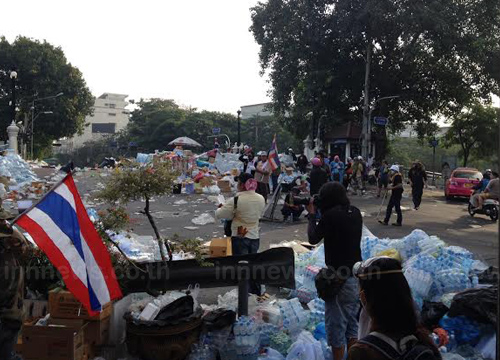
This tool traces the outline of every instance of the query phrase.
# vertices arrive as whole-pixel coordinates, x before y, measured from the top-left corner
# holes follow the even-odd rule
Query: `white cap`
[[[257,156],[262,156],[266,155],[267,157],[267,153],[264,151],[259,151],[257,154]]]
[[[358,156],[357,160],[358,159],[359,160],[363,160],[363,157],[362,156]]]
[[[392,165],[390,168],[390,170],[397,172],[399,172],[399,166],[397,165]]]

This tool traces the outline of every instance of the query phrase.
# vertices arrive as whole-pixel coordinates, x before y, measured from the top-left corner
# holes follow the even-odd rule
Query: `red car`
[[[470,197],[473,192],[472,188],[476,185],[481,181],[483,177],[481,173],[477,169],[473,168],[456,168],[452,173],[450,179],[447,180],[445,186],[445,195],[446,199],[451,199],[456,196],[466,197]]]

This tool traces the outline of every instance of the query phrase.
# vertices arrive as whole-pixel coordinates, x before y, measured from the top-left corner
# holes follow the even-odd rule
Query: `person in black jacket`
[[[391,196],[389,202],[387,206],[385,219],[378,222],[384,225],[388,225],[389,220],[392,214],[392,209],[395,208],[397,215],[397,221],[391,225],[398,226],[402,226],[402,220],[403,220],[401,208],[401,203],[402,195],[404,191],[402,179],[402,176],[399,172],[399,165],[393,165],[390,167],[391,175],[391,186],[388,187],[388,190],[391,190]]]
[[[350,204],[345,187],[338,182],[329,182],[322,186],[319,192],[317,209],[312,200],[307,209],[309,213],[308,237],[311,244],[316,244],[324,240],[325,263],[331,269],[335,270],[339,277],[345,281],[340,290],[333,299],[325,302],[325,321],[328,344],[332,347],[334,360],[343,360],[345,344],[349,348],[357,341],[358,325],[359,297],[358,282],[353,276],[352,271],[353,265],[362,260],[360,245],[362,233],[362,218],[360,210]],[[321,211],[321,219],[316,223],[316,210]]]
[[[313,165],[313,169],[311,171],[309,180],[310,184],[310,192],[311,196],[312,196],[318,193],[320,189],[324,184],[328,182],[329,176],[325,170],[323,169],[321,159],[316,157],[310,160],[312,165]]]
[[[307,166],[309,163],[308,159],[307,158],[304,154],[302,154],[298,157],[296,165],[299,170],[302,174],[305,174],[307,171]]]
[[[424,186],[426,186],[427,180],[427,176],[424,168],[422,162],[416,161],[413,166],[410,170],[408,175],[409,179],[412,189],[412,198],[414,205],[414,209],[418,210],[420,206],[422,198]]]

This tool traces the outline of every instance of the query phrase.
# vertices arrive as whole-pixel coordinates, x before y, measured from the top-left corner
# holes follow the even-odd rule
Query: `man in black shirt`
[[[402,226],[402,219],[401,202],[402,196],[404,189],[403,190],[402,176],[399,172],[399,165],[392,165],[390,169],[391,173],[391,185],[387,189],[392,191],[391,197],[387,206],[386,215],[384,221],[379,220],[379,224],[380,223],[387,226],[392,213],[392,209],[395,208],[397,215],[397,219],[396,223],[391,224],[397,226]]]
[[[311,170],[309,182],[310,182],[310,192],[311,196],[312,196],[318,193],[320,189],[324,184],[328,182],[328,175],[326,171],[322,168],[322,164],[321,159],[316,157],[310,160],[312,165],[313,165],[313,169]]]
[[[408,177],[412,188],[412,197],[414,205],[414,209],[418,210],[421,203],[423,192],[424,187],[427,181],[427,176],[424,168],[422,162],[416,161],[411,169],[410,169]]]
[[[317,224],[316,219],[316,209],[312,201],[307,209],[309,213],[308,237],[311,244],[317,244],[324,239],[325,262],[328,267],[336,272],[345,282],[333,299],[325,302],[325,321],[328,344],[332,347],[334,360],[343,360],[345,345],[349,349],[357,340],[358,323],[357,319],[359,308],[359,291],[358,284],[352,273],[352,268],[355,263],[361,260],[361,253],[360,246],[362,231],[362,217],[358,208],[351,206],[344,186],[338,182],[330,182],[323,185],[319,192],[319,203],[318,207],[321,213],[321,218]]]

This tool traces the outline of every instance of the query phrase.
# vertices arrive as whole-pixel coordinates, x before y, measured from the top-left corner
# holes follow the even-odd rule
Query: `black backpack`
[[[232,222],[233,220],[226,219],[224,223],[224,233],[227,237],[231,237],[232,235]],[[236,212],[238,200],[238,196],[237,196],[233,198],[234,202],[233,217],[234,217],[235,212]]]
[[[399,343],[406,343],[407,345],[405,352],[400,352],[395,342],[391,339],[380,333],[373,332],[357,342],[365,344],[375,349],[391,360],[436,360],[440,359],[437,357],[429,346],[422,343],[413,335],[402,338]]]

